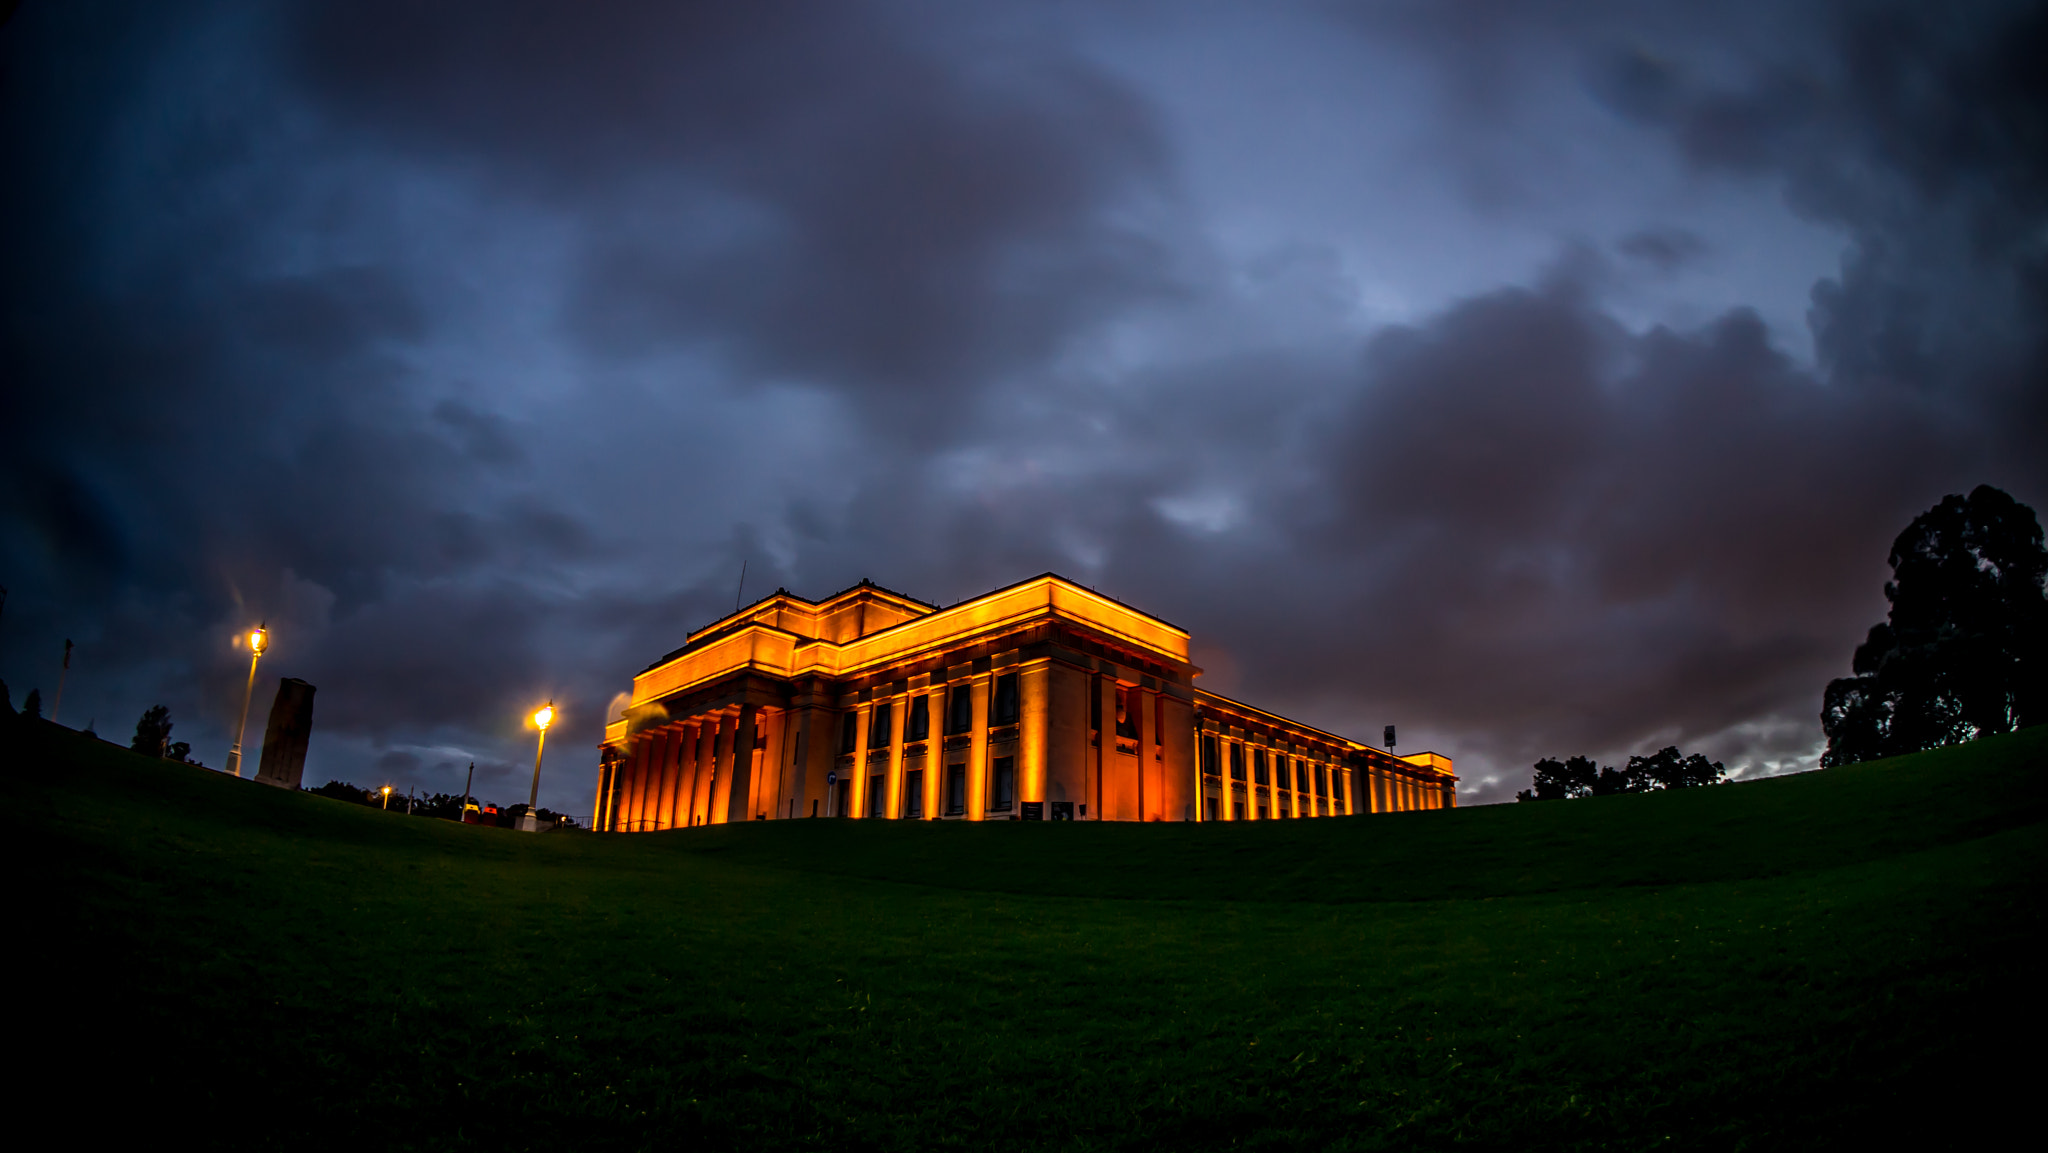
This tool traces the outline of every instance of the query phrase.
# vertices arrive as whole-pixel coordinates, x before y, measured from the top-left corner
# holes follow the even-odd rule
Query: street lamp
[[[249,634],[248,638],[252,654],[248,682],[235,740],[228,754],[225,769],[230,775],[239,776],[242,756],[242,746],[256,673],[257,664],[267,647],[268,640],[266,627],[260,626]]]
[[[382,808],[388,812],[388,807],[389,797],[392,791],[392,786],[386,785],[381,788],[380,791],[382,798]]]
[[[540,731],[528,808],[519,823],[520,831],[538,831],[538,819],[536,810],[538,782],[545,742],[545,734],[554,717],[555,711],[551,701],[532,715],[532,722]]]

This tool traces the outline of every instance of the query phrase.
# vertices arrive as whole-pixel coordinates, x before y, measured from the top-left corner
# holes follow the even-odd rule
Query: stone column
[[[651,825],[656,830],[671,828],[676,784],[675,762],[676,736],[673,726],[665,726],[656,734],[655,743],[656,786],[654,790],[655,808]]]
[[[728,821],[749,821],[753,814],[753,754],[756,746],[757,706],[743,703],[737,719],[732,747],[732,769],[728,791],[729,800],[727,812]]]
[[[888,820],[900,819],[905,809],[902,772],[904,743],[903,735],[907,728],[910,697],[892,695],[890,699],[890,731],[884,735],[888,741],[888,754],[884,776],[886,795],[883,813]]]
[[[988,796],[988,727],[993,679],[987,672],[968,677],[972,718],[970,729],[971,737],[967,772],[969,793],[967,819],[977,821],[985,819]]]
[[[856,726],[852,765],[850,771],[853,778],[849,794],[852,817],[865,819],[869,811],[868,788],[867,746],[872,723],[872,701],[856,705]]]
[[[736,732],[735,720],[731,713],[721,712],[718,716],[710,764],[712,769],[709,785],[706,812],[706,824],[726,823],[729,815],[729,799],[732,773],[730,752]]]
[[[1158,817],[1162,798],[1157,769],[1159,762],[1156,756],[1157,719],[1156,692],[1141,687],[1130,694],[1139,713],[1138,726],[1137,821],[1144,822]]]
[[[1020,715],[1019,730],[1019,763],[1016,786],[1020,817],[1023,801],[1042,802],[1047,801],[1050,729],[1050,661],[1042,659],[1018,667]]]

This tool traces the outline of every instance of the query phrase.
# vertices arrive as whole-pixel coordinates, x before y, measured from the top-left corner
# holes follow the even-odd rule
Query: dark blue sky
[[[209,765],[222,762],[245,667],[230,639],[259,618],[275,630],[256,726],[278,675],[320,687],[309,778],[456,790],[471,758],[492,800],[522,799],[531,746],[520,717],[550,694],[561,704],[543,802],[587,810],[601,719],[634,671],[731,606],[742,561],[751,598],[781,585],[815,597],[864,579],[945,603],[1052,568],[1191,628],[1208,686],[1364,739],[1399,722],[1404,752],[1431,746],[1458,759],[1467,802],[1507,799],[1537,756],[1701,748],[1751,775],[1812,765],[1821,692],[1882,612],[1888,543],[1915,513],[1984,481],[2048,503],[2048,14],[2040,4],[1611,3],[1091,4],[28,3],[0,31],[6,164],[0,485],[0,678],[51,697],[64,637],[80,642],[62,718],[120,739],[159,701]]]

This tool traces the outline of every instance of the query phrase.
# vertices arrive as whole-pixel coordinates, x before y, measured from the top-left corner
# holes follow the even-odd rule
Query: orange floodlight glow
[[[552,723],[555,711],[550,703],[532,715],[533,723],[540,729],[544,731]]]

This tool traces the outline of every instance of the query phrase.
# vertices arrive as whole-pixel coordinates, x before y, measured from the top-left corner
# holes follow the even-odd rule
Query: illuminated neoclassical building
[[[1453,807],[1456,781],[1450,759],[1431,753],[1401,757],[1197,688],[1185,630],[1048,573],[943,609],[865,582],[815,603],[782,590],[699,631],[634,678],[629,707],[605,732],[595,810],[599,830],[646,831],[750,819],[833,817],[902,819],[1257,820]]]

